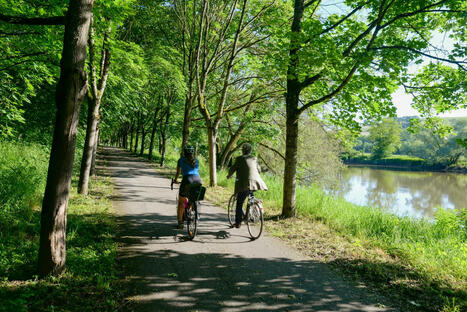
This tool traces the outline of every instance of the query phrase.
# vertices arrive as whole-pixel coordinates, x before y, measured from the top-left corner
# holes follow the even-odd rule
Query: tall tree
[[[56,98],[57,111],[46,186],[42,205],[41,222],[41,229],[38,266],[40,275],[59,274],[65,269],[66,253],[66,217],[76,141],[76,137],[80,105],[87,91],[87,76],[84,69],[89,28],[94,0],[70,0],[68,11],[66,16],[65,31],[61,64],[60,78],[57,85]]]
[[[78,185],[78,192],[84,195],[88,195],[88,189],[90,173],[98,142],[98,126],[100,115],[100,108],[103,95],[106,87],[108,75],[109,75],[111,53],[109,43],[109,38],[111,31],[111,27],[106,31],[104,35],[101,57],[100,64],[99,73],[98,75],[95,60],[95,32],[93,24],[91,23],[89,42],[89,62],[91,95],[88,99],[88,112],[86,134],[85,143],[81,163],[80,175]]]
[[[372,157],[378,159],[390,156],[400,147],[401,139],[401,127],[398,122],[394,119],[386,118],[382,122],[372,125],[369,131],[370,135],[370,139],[374,142],[373,143]]]
[[[325,4],[318,0],[295,0],[288,50],[286,108],[286,153],[285,158],[283,203],[282,216],[289,217],[296,215],[295,199],[297,156],[298,124],[301,113],[314,106],[328,104],[333,109],[336,123],[352,125],[358,111],[361,116],[371,118],[377,115],[394,114],[394,108],[391,102],[390,96],[400,82],[411,80],[406,68],[410,62],[423,57],[456,65],[458,70],[463,71],[465,62],[459,58],[466,53],[456,49],[448,56],[442,57],[430,54],[431,43],[427,39],[436,28],[442,31],[451,31],[460,35],[460,31],[452,26],[458,23],[466,23],[461,1],[429,0],[405,2],[394,0],[346,1],[342,9],[347,10],[345,14],[328,14],[327,18],[323,18],[324,11],[320,10]],[[455,95],[451,92],[450,97]]]

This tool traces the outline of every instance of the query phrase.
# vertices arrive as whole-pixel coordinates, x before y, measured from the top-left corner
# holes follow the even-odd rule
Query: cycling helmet
[[[195,151],[194,147],[190,146],[185,146],[184,149],[184,154],[185,156],[192,155],[193,155]]]

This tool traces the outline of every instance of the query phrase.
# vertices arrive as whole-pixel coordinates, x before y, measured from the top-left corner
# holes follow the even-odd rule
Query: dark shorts
[[[203,184],[199,175],[186,175],[188,176],[183,176],[180,186],[179,193],[180,196],[184,197],[188,197],[188,190],[187,186],[191,184]]]

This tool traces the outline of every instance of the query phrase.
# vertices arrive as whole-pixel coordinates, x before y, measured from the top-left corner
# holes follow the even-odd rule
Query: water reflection
[[[385,170],[365,167],[349,167],[343,171],[341,187],[337,193],[348,201],[360,205],[378,206],[401,216],[427,217],[431,219],[437,207],[463,209],[467,206],[467,174],[435,172],[416,172]]]

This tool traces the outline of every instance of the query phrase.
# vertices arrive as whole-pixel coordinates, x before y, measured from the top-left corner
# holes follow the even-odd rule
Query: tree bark
[[[141,132],[142,130],[141,141],[141,146],[139,156],[143,156],[145,147],[145,140],[147,132],[144,125],[144,121],[142,127],[142,128]]]
[[[149,152],[148,159],[151,160],[152,160],[153,156],[154,145],[155,141],[155,136],[157,129],[157,121],[158,113],[160,109],[158,106],[155,110],[154,115],[152,129],[150,141]]]
[[[181,151],[183,151],[184,147],[188,144],[189,132],[190,125],[191,121],[191,117],[193,100],[191,86],[192,86],[192,82],[190,80],[189,84],[190,84],[189,88],[190,88],[189,92],[186,96],[185,104],[184,119],[183,127],[182,132],[182,140]]]
[[[296,208],[295,204],[296,190],[296,172],[298,149],[298,115],[287,112],[286,131],[286,152],[285,159],[284,178],[283,201],[282,216],[286,218],[296,216]],[[297,106],[298,104],[298,94],[297,96]]]
[[[232,155],[231,151],[232,152],[240,139],[245,129],[246,125],[246,123],[242,122],[242,123],[237,130],[230,138],[223,151],[220,157],[220,168],[225,169],[227,166]]]
[[[130,128],[130,152],[132,152],[133,147],[134,131],[134,123],[136,123],[132,120]]]
[[[100,132],[100,120],[98,120],[96,131],[95,141],[93,149],[91,166],[90,175],[92,176],[96,176],[96,159],[97,149],[99,144]]]
[[[139,138],[139,134],[141,123],[140,114],[138,111],[137,118],[136,133],[134,149],[134,153],[137,153],[137,150]]]
[[[88,34],[94,0],[70,0],[66,21],[62,55],[60,77],[57,85],[56,98],[57,111],[46,185],[42,206],[40,240],[38,263],[38,272],[41,277],[51,274],[58,275],[64,271],[66,259],[66,219],[76,142],[76,138],[79,116],[80,105],[87,92],[87,77],[84,67],[86,59],[86,53]]]
[[[168,99],[167,101],[167,105],[165,117],[165,121],[163,127],[161,127],[161,130],[164,129],[161,132],[161,153],[160,151],[161,157],[160,166],[163,166],[165,160],[166,144],[166,134],[170,118],[170,113],[171,115],[170,108],[171,101]]]
[[[218,128],[215,126],[208,126],[207,133],[208,131],[208,138],[209,160],[210,183],[210,187],[218,185],[217,184],[217,169],[216,148],[216,141],[218,132]]]
[[[294,11],[294,15],[292,25],[292,31],[290,39],[289,62],[287,77],[286,112],[286,149],[284,174],[283,199],[282,216],[288,218],[296,215],[295,199],[296,197],[296,173],[298,142],[298,125],[299,115],[298,106],[301,89],[296,70],[299,65],[298,53],[299,49],[299,35],[301,31],[301,25],[304,9],[304,0],[295,0]]]
[[[97,117],[100,105],[100,99],[91,99],[88,108],[87,126],[85,142],[84,147],[81,164],[80,174],[78,186],[78,193],[85,195],[89,194],[88,193],[88,187],[89,183],[90,171],[92,163],[92,157],[96,139]]]
[[[96,69],[94,65],[95,48],[94,41],[94,28],[91,19],[91,24],[89,40],[90,61],[89,64],[91,75],[91,88],[92,96],[88,110],[88,116],[85,143],[82,157],[80,175],[78,186],[78,193],[85,195],[87,195],[92,164],[95,157],[95,152],[97,148],[97,128],[99,120],[101,102],[105,89],[110,67],[110,51],[108,45],[108,40],[110,29],[105,33],[103,42],[100,75],[96,79]]]

